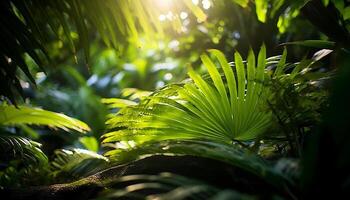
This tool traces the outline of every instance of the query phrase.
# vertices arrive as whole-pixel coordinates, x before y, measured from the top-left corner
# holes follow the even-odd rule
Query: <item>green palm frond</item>
[[[79,120],[69,117],[63,114],[49,111],[38,108],[34,108],[26,106],[20,106],[16,107],[4,104],[0,105],[0,125],[3,126],[29,125],[33,124],[34,125],[38,125],[47,126],[55,128],[60,128],[64,130],[68,130],[69,129],[77,131],[83,133],[90,130],[89,126],[83,122]]]
[[[178,175],[169,173],[163,173],[156,175],[134,175],[124,176],[118,179],[116,183],[125,187],[118,187],[101,193],[97,198],[116,199],[122,199],[126,198],[139,199],[180,200],[185,199],[242,199],[251,200],[256,199],[252,196],[246,195],[233,190],[223,190],[201,181]],[[144,191],[153,191],[149,193],[144,193]]]
[[[154,155],[189,155],[203,157],[225,162],[231,165],[242,169],[262,178],[271,184],[278,188],[291,184],[293,181],[288,177],[273,168],[273,166],[261,158],[255,155],[241,149],[233,145],[209,141],[195,140],[183,140],[179,141],[169,140],[170,141],[153,142],[145,143],[142,145],[129,148],[120,148],[121,144],[115,144],[120,147],[106,153],[106,156],[110,158],[111,162],[119,164],[125,163],[134,160]]]
[[[61,149],[55,151],[55,156],[54,160],[50,164],[52,169],[52,173],[54,177],[63,179],[67,179],[71,180],[75,178],[78,178],[93,174],[104,167],[108,165],[108,159],[105,157],[92,151],[87,150],[83,149]]]
[[[137,106],[130,105],[121,109],[116,115],[107,121],[108,128],[115,130],[104,135],[104,143],[132,140],[137,143],[142,143],[148,141],[171,139],[206,139],[228,143],[239,140],[251,140],[262,135],[269,125],[271,114],[264,111],[265,98],[268,94],[268,89],[263,86],[266,62],[265,47],[262,47],[256,64],[254,53],[250,52],[246,66],[245,66],[239,53],[235,53],[234,71],[231,67],[221,52],[217,50],[209,50],[218,60],[221,66],[220,72],[213,62],[207,55],[202,55],[202,60],[209,73],[210,79],[205,79],[190,69],[189,76],[193,80],[182,84],[174,84],[164,88],[143,100]]]

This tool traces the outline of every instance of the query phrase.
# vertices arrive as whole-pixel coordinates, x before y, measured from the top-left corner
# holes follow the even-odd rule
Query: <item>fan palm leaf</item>
[[[113,131],[104,135],[103,143],[133,140],[137,143],[148,141],[171,139],[206,139],[228,143],[239,140],[244,141],[254,139],[264,133],[269,124],[271,117],[271,113],[264,111],[264,100],[269,91],[268,88],[263,86],[266,62],[266,51],[264,45],[260,51],[256,65],[254,54],[250,51],[246,68],[239,53],[235,54],[234,71],[221,52],[217,50],[210,50],[211,54],[216,57],[220,64],[223,76],[212,60],[206,55],[201,56],[204,66],[207,68],[210,78],[206,79],[202,77],[191,69],[188,74],[192,81],[187,82],[179,85],[173,85],[164,88],[143,100],[137,105],[131,105],[124,107],[113,117],[106,122]]]

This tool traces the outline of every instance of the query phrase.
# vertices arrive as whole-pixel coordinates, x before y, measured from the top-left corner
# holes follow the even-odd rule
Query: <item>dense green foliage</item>
[[[349,175],[346,170],[349,165],[348,152],[349,111],[347,88],[349,84],[350,4],[344,0],[145,0],[49,0],[3,0],[0,6],[0,194],[27,195],[32,198],[46,188],[49,196],[60,199],[62,194],[101,199],[288,199],[311,198],[318,187],[323,194],[347,195]],[[212,180],[215,174],[207,174],[203,180],[195,176],[197,172],[181,174],[166,173],[166,163],[147,163],[146,159],[156,155],[178,157],[185,156],[206,159],[229,168],[228,179],[220,182],[230,182],[229,176],[238,176],[233,185],[223,186]],[[255,192],[247,188],[248,180],[267,188],[265,192]],[[186,170],[196,170],[195,165],[180,163],[191,168]],[[335,176],[323,175],[331,171]],[[132,170],[143,173],[135,175]]]
[[[192,80],[191,83],[185,83],[178,85],[173,85],[163,88],[147,97],[136,106],[128,106],[118,112],[117,116],[107,121],[110,128],[117,128],[124,127],[126,128],[105,134],[103,142],[111,142],[129,140],[140,143],[150,140],[183,139],[209,139],[229,143],[235,140],[245,140],[254,139],[266,129],[270,117],[269,113],[264,113],[258,97],[263,98],[267,95],[264,90],[263,83],[265,64],[265,47],[263,47],[259,56],[258,64],[259,68],[256,68],[254,54],[250,54],[249,62],[247,64],[248,68],[246,77],[241,56],[237,53],[235,56],[235,70],[237,74],[236,78],[230,66],[221,52],[212,50],[219,59],[227,82],[228,91],[226,91],[225,85],[218,70],[206,54],[202,56],[202,60],[210,75],[213,85],[206,82],[197,73],[192,70],[188,73]]]

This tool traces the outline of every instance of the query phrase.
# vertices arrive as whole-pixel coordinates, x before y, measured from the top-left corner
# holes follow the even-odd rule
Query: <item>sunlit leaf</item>
[[[259,20],[262,22],[265,22],[266,20],[267,8],[268,10],[269,1],[267,0],[255,0],[256,12],[257,15]]]
[[[266,50],[263,45],[259,54],[257,65],[253,53],[249,53],[248,66],[248,74],[245,72],[247,67],[238,53],[235,53],[234,71],[231,67],[221,52],[217,50],[209,50],[218,60],[224,73],[223,76],[215,64],[215,60],[210,58],[205,54],[201,55],[202,62],[208,71],[210,79],[205,79],[191,69],[188,73],[193,82],[188,82],[171,89],[171,85],[160,90],[143,99],[136,106],[134,102],[125,101],[130,103],[107,121],[108,129],[117,129],[104,135],[103,143],[133,141],[137,144],[149,141],[157,141],[173,139],[205,139],[229,143],[239,140],[245,141],[254,139],[264,133],[270,122],[271,114],[263,108],[266,107],[264,99],[268,92],[267,88],[263,86],[266,62]],[[169,94],[169,90],[174,91]]]
[[[0,125],[5,126],[14,126],[23,124],[32,125],[39,125],[52,127],[56,128],[60,128],[66,130],[71,129],[83,133],[89,131],[90,129],[88,125],[81,121],[67,116],[63,114],[49,111],[38,108],[34,108],[25,106],[20,106],[17,108],[13,106],[6,105],[2,104],[4,105],[0,105]]]

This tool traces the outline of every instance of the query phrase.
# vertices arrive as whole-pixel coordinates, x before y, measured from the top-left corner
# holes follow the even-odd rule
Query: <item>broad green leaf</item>
[[[0,125],[5,126],[13,126],[25,124],[26,125],[39,125],[60,128],[66,130],[71,129],[83,133],[89,131],[90,129],[88,125],[81,121],[67,116],[63,114],[40,109],[38,108],[33,108],[25,106],[20,106],[17,108],[13,106],[6,105],[2,104],[4,105],[0,105]]]

